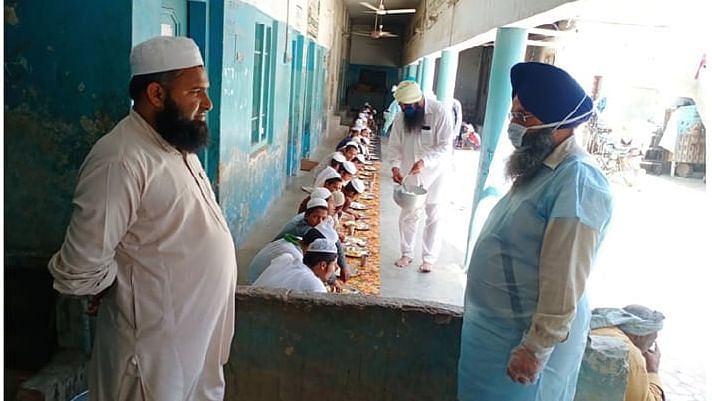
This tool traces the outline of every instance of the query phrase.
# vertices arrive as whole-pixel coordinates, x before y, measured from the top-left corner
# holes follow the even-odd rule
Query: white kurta
[[[254,287],[277,288],[306,292],[327,292],[326,288],[323,283],[313,272],[310,268],[303,264],[301,259],[296,259],[292,255],[286,254],[279,257],[275,258],[267,268],[252,285]]]
[[[442,217],[441,208],[447,192],[447,184],[450,172],[452,151],[452,110],[434,99],[426,98],[425,105],[425,117],[421,129],[416,132],[405,132],[404,113],[398,113],[391,130],[387,154],[391,167],[399,167],[404,177],[416,161],[424,160],[424,170],[416,176],[406,177],[407,185],[422,185],[428,192],[425,208],[426,218],[423,234],[423,262],[434,264],[437,260],[441,249],[440,222]],[[402,209],[399,218],[400,251],[402,256],[414,258],[415,238],[421,210],[408,210]]]
[[[426,98],[425,105],[425,119],[419,132],[405,132],[404,119],[404,113],[398,113],[393,124],[386,154],[391,167],[399,167],[403,175],[407,174],[410,169],[415,162],[422,159],[425,164],[424,170],[417,176],[407,178],[407,184],[411,185],[422,184],[428,191],[428,204],[439,203],[443,201],[443,194],[446,190],[445,185],[449,171],[452,145],[452,112],[435,99]]]
[[[272,260],[281,255],[288,254],[297,260],[301,260],[303,256],[300,247],[282,238],[281,238],[269,243],[258,252],[253,258],[248,268],[248,278],[250,283],[255,282],[259,276],[263,273],[270,264]]]
[[[162,401],[222,400],[224,392],[223,366],[227,361],[234,328],[234,297],[237,275],[234,242],[206,175],[194,153],[184,156],[160,137],[133,109],[115,128],[96,143],[82,165],[74,198],[74,209],[63,247],[49,262],[49,269],[55,279],[54,288],[63,293],[80,295],[95,294],[109,288],[102,299],[97,319],[97,329],[89,371],[90,400],[107,401],[143,399]]]

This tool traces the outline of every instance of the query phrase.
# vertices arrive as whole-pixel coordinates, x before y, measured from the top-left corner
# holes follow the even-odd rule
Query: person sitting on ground
[[[344,154],[344,153],[338,151],[333,153],[327,158],[318,164],[313,170],[313,175],[315,178],[327,167],[331,167],[336,169],[344,162],[348,160]]]
[[[286,224],[273,240],[273,241],[281,238],[288,233],[296,236],[303,237],[311,228],[315,227],[324,221],[328,216],[328,202],[323,199],[315,198],[317,199],[312,199],[308,202],[306,211],[295,216]]]
[[[351,217],[354,218],[357,217],[349,212],[351,203],[358,200],[358,198],[365,190],[365,185],[363,181],[359,179],[354,179],[342,188],[342,193],[344,194],[345,202],[343,206],[343,211]]]
[[[328,179],[324,181],[323,187],[327,189],[333,193],[342,191],[341,190],[343,185],[343,182],[340,175],[337,177],[333,177]]]
[[[312,191],[310,195],[305,198],[301,203],[298,208],[298,213],[302,213],[306,211],[308,202],[312,199],[317,198],[326,200],[329,205],[329,213],[331,216],[333,209],[335,212],[335,207],[333,203],[332,192],[328,189],[324,187],[315,187]]]
[[[361,131],[365,125],[359,121],[359,122],[355,123],[351,127],[348,135],[339,142],[336,147],[336,150],[340,150],[344,147],[355,138],[359,136]]]
[[[276,288],[289,289],[299,291],[324,293],[328,291],[324,284],[333,274],[336,268],[337,250],[334,243],[326,239],[315,239],[308,247],[302,260],[294,260],[291,255],[284,255],[274,259],[271,263],[252,285],[253,287]]]
[[[264,246],[253,258],[248,268],[248,277],[249,283],[254,283],[257,279],[267,268],[274,259],[283,255],[291,255],[294,260],[301,260],[307,248],[315,239],[326,238],[331,240],[335,243],[337,240],[337,233],[327,225],[321,224],[311,229],[302,237],[287,234],[281,238],[271,242]]]
[[[358,172],[362,171],[364,164],[365,166],[366,159],[364,155],[362,154],[358,154],[350,161],[355,165]]]
[[[359,148],[358,143],[353,140],[351,140],[345,144],[340,150],[348,161],[352,161],[359,153]]]
[[[623,340],[628,348],[628,362],[629,366],[625,397],[625,401],[663,401],[665,397],[661,381],[658,375],[659,364],[661,354],[656,342],[658,333],[663,327],[664,316],[661,312],[655,311],[640,305],[630,305],[621,309],[615,308],[597,308],[592,311],[590,335],[613,337]]]
[[[338,177],[339,182],[343,182],[341,174],[335,169],[331,167],[326,167],[317,177],[314,183],[314,187],[327,187],[326,183]]]
[[[353,177],[357,173],[357,169],[354,163],[347,161],[342,163],[341,167],[337,170],[341,177],[343,182],[348,183]]]

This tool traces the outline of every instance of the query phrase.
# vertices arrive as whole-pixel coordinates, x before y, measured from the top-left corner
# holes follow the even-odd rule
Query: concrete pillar
[[[419,60],[417,64],[416,77],[416,82],[418,82],[419,86],[422,82],[422,78],[423,62],[422,60]]]
[[[501,180],[503,176],[503,171],[493,171],[490,181],[490,166],[494,158],[501,132],[504,128],[511,105],[511,86],[509,73],[512,66],[517,63],[523,61],[526,48],[527,29],[506,27],[497,29],[492,65],[489,81],[489,86],[484,123],[481,133],[481,148],[479,168],[473,203],[468,240],[467,258],[465,266],[469,266],[470,257],[479,228],[479,222],[485,221],[477,213],[477,206],[484,198],[500,193],[499,189],[491,181]],[[499,154],[498,160],[506,155]]]
[[[427,94],[433,90],[433,86],[435,69],[435,58],[431,57],[425,57],[422,62],[422,73],[420,85],[422,91]]]
[[[442,51],[438,73],[436,93],[437,99],[441,101],[453,100],[456,81],[459,56],[459,52],[452,49]]]
[[[406,72],[404,78],[403,76],[403,80],[417,80],[417,64],[411,64],[406,67]]]

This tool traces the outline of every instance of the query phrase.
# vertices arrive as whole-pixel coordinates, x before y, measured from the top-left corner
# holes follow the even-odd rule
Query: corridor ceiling
[[[373,24],[375,14],[363,12],[368,10],[366,7],[360,4],[363,1],[371,4],[377,8],[380,0],[345,0],[348,12],[354,24],[359,25],[364,25]],[[406,25],[412,16],[412,14],[405,14],[403,15],[388,15],[383,17],[383,21],[384,29],[388,29],[395,25],[402,27]],[[420,0],[384,0],[385,9],[417,8],[421,2]]]

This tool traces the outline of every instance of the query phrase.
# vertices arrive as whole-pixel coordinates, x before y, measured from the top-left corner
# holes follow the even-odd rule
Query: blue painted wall
[[[130,76],[128,58],[132,46],[160,33],[161,2],[156,0],[121,0],[100,3],[80,1],[50,2],[28,0],[9,7],[5,25],[5,110],[6,254],[11,258],[36,257],[40,266],[61,246],[71,211],[71,203],[78,168],[92,145],[127,114],[130,104],[127,87]],[[286,155],[290,125],[290,103],[292,85],[300,90],[293,99],[296,117],[291,126],[296,137],[297,156],[309,155],[318,145],[325,127],[324,92],[326,50],[303,36],[298,42],[298,52],[293,54],[292,41],[301,35],[251,6],[239,1],[212,1],[190,0],[188,32],[198,40],[207,62],[214,108],[208,118],[211,134],[210,147],[201,156],[238,243],[283,190],[287,178]],[[250,145],[254,28],[257,21],[272,26],[274,63],[270,143],[260,148]],[[293,55],[301,55],[299,62],[291,63]],[[308,143],[302,143],[303,133],[308,133]],[[310,44],[313,50],[309,60],[307,55]]]
[[[127,62],[132,42],[132,1],[90,2],[75,0],[56,2],[28,0],[6,5],[4,62],[5,102],[5,241],[6,263],[12,265],[42,264],[61,245],[71,211],[71,202],[78,168],[94,142],[127,113],[129,107],[128,92],[129,66]]]
[[[323,80],[325,75],[322,64],[307,60],[307,51],[310,41],[302,39],[282,22],[277,22],[251,5],[236,1],[222,4],[222,26],[219,34],[222,39],[222,69],[219,80],[220,94],[218,100],[213,92],[215,107],[210,118],[218,118],[220,130],[218,181],[219,198],[235,240],[239,244],[256,222],[265,215],[271,204],[281,193],[286,183],[286,166],[289,129],[297,130],[297,150],[307,149],[307,153],[316,147],[321,137],[323,114]],[[270,142],[260,147],[253,147],[251,143],[251,123],[254,34],[256,22],[272,26],[273,40],[272,51],[275,55],[271,123]],[[301,96],[295,97],[294,108],[301,108],[290,126],[290,106],[291,90],[293,86],[299,88]],[[309,146],[304,146],[301,140],[303,132],[309,132]],[[312,91],[306,91],[308,74],[313,74]],[[215,37],[215,26],[220,23],[211,22],[211,37]],[[293,54],[293,39],[300,48]],[[324,54],[322,49],[313,45],[317,54]],[[304,56],[293,64],[291,57]],[[211,75],[211,85],[216,85],[216,79]],[[298,81],[292,85],[292,78]],[[311,102],[311,109],[305,106]],[[305,109],[309,116],[303,115]],[[288,52],[285,58],[285,48]]]

